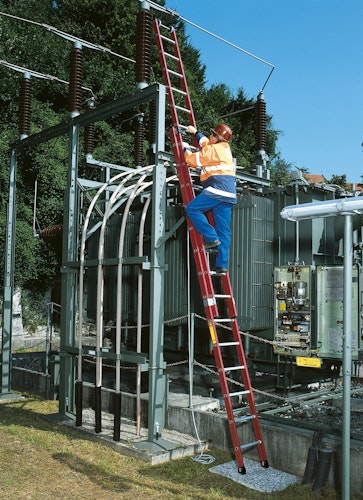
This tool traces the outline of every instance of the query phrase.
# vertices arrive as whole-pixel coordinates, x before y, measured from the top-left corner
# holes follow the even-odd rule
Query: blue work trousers
[[[231,236],[230,224],[231,220],[231,211],[233,204],[221,200],[207,195],[202,192],[189,203],[186,207],[186,211],[187,215],[197,232],[202,235],[205,242],[211,242],[216,240],[220,240],[221,244],[217,249],[216,262],[216,267],[223,268],[227,268]],[[213,227],[209,222],[206,215],[208,211],[212,211],[215,227]]]

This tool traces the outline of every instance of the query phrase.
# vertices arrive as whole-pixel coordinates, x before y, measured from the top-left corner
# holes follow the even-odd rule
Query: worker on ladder
[[[192,134],[201,149],[194,153],[189,143],[183,142],[186,163],[192,168],[201,168],[200,180],[204,190],[186,206],[186,213],[194,227],[203,238],[206,250],[216,249],[215,272],[220,273],[226,273],[228,269],[228,260],[231,236],[230,224],[231,220],[231,209],[236,203],[236,187],[235,178],[236,170],[229,144],[232,132],[228,125],[221,123],[211,130],[209,139],[191,125],[186,128],[186,132]],[[210,210],[213,214],[214,228],[209,222],[206,215]]]

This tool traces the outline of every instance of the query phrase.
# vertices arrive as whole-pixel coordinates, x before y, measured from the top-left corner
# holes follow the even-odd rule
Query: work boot
[[[220,239],[219,241],[217,238],[217,240],[210,242],[205,242],[204,245],[205,249],[208,250],[213,249],[221,245]]]

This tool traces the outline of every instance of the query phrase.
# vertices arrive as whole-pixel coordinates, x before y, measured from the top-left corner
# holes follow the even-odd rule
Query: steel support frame
[[[14,283],[15,238],[16,202],[16,180],[17,158],[17,152],[15,148],[11,152],[11,157],[9,179],[9,196],[7,208],[7,221],[5,247],[5,266],[4,279],[3,302],[3,317],[2,340],[1,363],[1,388],[0,399],[4,399],[11,398],[11,364],[12,326],[13,305]]]
[[[150,302],[149,373],[148,434],[148,441],[152,442],[160,437],[166,421],[167,403],[167,379],[164,373],[165,364],[163,358],[163,350],[164,330],[163,326],[164,308],[164,284],[165,262],[165,241],[166,197],[166,171],[163,158],[157,154],[155,162],[152,191],[152,226],[151,231]],[[165,150],[165,115],[166,89],[163,85],[163,92],[159,92],[156,102],[157,129],[156,138],[156,152]]]
[[[69,149],[68,166],[67,185],[64,198],[64,208],[62,254],[61,305],[60,372],[59,395],[59,412],[64,415],[73,411],[75,368],[75,359],[66,349],[67,346],[75,346],[77,299],[76,289],[77,287],[77,274],[76,270],[65,266],[69,262],[75,262],[77,259],[78,239],[78,229],[77,225],[78,215],[77,185],[78,165],[79,125],[71,125],[69,132]]]
[[[149,364],[150,368],[149,387],[148,440],[153,441],[160,437],[166,421],[167,403],[167,380],[164,372],[165,364],[163,358],[163,339],[165,251],[166,171],[164,164],[165,158],[165,114],[166,86],[156,83],[109,103],[103,104],[97,108],[72,117],[57,125],[18,141],[11,146],[11,158],[5,258],[5,278],[3,310],[2,355],[2,395],[10,392],[12,318],[12,300],[14,289],[13,283],[15,264],[14,252],[15,244],[15,223],[16,215],[15,204],[17,153],[36,146],[55,138],[68,134],[69,138],[69,162],[64,212],[62,283],[61,344],[61,368],[59,402],[59,413],[73,417],[75,408],[74,395],[75,371],[75,359],[71,352],[75,347],[77,284],[77,271],[72,264],[76,262],[79,235],[77,226],[78,214],[77,178],[78,174],[78,149],[80,128],[126,111],[136,106],[155,100],[157,109],[157,129],[155,169],[153,177],[152,240],[150,260],[151,282]]]

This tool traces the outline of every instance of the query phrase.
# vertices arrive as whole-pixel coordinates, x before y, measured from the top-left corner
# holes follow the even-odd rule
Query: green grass
[[[187,458],[155,466],[134,458],[123,456],[106,446],[86,438],[84,434],[45,420],[42,415],[58,413],[58,402],[42,400],[32,396],[27,396],[23,399],[2,401],[0,405],[0,499],[35,499],[39,500],[56,499],[130,499],[134,500],[153,499],[207,500],[222,499],[262,499],[269,498],[278,500],[291,499],[334,499],[339,497],[331,489],[322,495],[313,493],[310,486],[298,484],[291,486],[283,491],[266,494],[249,489],[226,478],[209,472],[210,467],[231,461],[232,457],[227,453],[215,450],[211,452],[215,457],[215,462],[210,465],[204,465]]]

